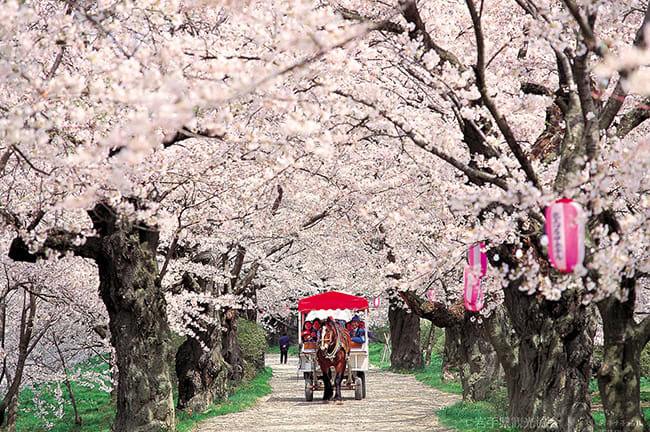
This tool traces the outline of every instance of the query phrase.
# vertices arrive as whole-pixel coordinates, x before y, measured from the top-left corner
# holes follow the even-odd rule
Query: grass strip
[[[78,381],[73,380],[72,385],[79,413],[82,420],[82,425],[75,425],[72,407],[65,387],[61,385],[63,403],[63,415],[59,418],[52,413],[38,417],[39,407],[50,407],[46,411],[52,412],[56,406],[61,406],[56,402],[57,384],[46,383],[23,389],[19,397],[19,411],[16,432],[109,432],[116,413],[115,404],[111,402],[109,393],[84,380]],[[271,393],[270,379],[273,371],[268,367],[257,373],[255,378],[237,384],[232,395],[226,400],[217,400],[211,408],[202,413],[189,413],[177,410],[177,432],[191,432],[199,422],[212,417],[245,410],[250,407],[260,398]],[[82,373],[93,373],[108,376],[108,363],[100,357],[96,357],[74,366],[73,371],[80,369]]]
[[[221,415],[243,411],[254,405],[258,399],[271,393],[271,387],[269,381],[273,374],[271,368],[267,367],[263,370],[258,372],[257,376],[253,379],[249,381],[245,381],[239,384],[232,395],[226,400],[216,400],[212,407],[202,413],[195,413],[189,414],[185,412],[177,410],[177,432],[192,432],[198,424],[207,419]]]

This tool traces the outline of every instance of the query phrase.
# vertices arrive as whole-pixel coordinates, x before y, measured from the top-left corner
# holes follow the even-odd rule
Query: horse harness
[[[323,354],[324,357],[329,360],[332,361],[335,357],[342,345],[341,341],[341,337],[339,331],[338,326],[335,322],[333,325],[336,335],[336,344],[333,350],[330,352],[326,349]],[[349,347],[348,349],[344,349],[346,360],[347,360],[349,353]],[[325,340],[329,344],[330,340]]]

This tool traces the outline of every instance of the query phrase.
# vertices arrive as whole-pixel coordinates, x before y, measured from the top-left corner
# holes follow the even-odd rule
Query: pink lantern
[[[373,306],[376,308],[378,308],[380,305],[380,298],[379,296],[375,298],[373,302]]]
[[[437,294],[435,290],[433,289],[432,289],[428,291],[427,296],[428,300],[432,302],[437,301]]]
[[[552,265],[563,273],[572,273],[576,266],[582,264],[584,257],[584,236],[585,236],[583,211],[580,205],[574,202],[570,199],[560,199],[553,204],[547,207],[545,214],[546,218],[545,228],[548,239],[548,253],[549,259]]]
[[[471,267],[467,266],[464,271],[464,294],[465,306],[467,310],[475,312],[481,310],[483,307],[483,294],[481,284],[481,278],[474,274]]]
[[[468,259],[469,265],[475,274],[480,276],[477,277],[481,278],[485,276],[487,269],[487,256],[485,252],[485,245],[479,242],[473,244],[470,248],[468,252]]]

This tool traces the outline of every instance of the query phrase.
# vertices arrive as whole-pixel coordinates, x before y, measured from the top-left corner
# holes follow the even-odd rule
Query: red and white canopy
[[[332,309],[348,309],[357,310],[368,309],[369,305],[367,299],[336,291],[331,291],[301,299],[298,303],[298,308],[300,312],[308,312],[313,310]]]

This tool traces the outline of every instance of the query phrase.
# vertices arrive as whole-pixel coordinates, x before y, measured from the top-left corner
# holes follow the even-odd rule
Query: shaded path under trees
[[[266,365],[272,368],[274,375],[271,380],[272,394],[262,399],[255,407],[243,412],[224,415],[208,420],[196,429],[196,432],[247,431],[296,431],[352,430],[393,431],[399,430],[440,432],[452,430],[441,425],[435,411],[460,401],[460,396],[442,392],[422,384],[409,374],[398,374],[373,368],[367,374],[367,398],[359,401],[355,400],[353,391],[342,391],[344,403],[339,405],[332,402],[324,403],[320,392],[314,393],[314,401],[306,402],[304,398],[304,381],[302,376],[297,376],[297,358],[290,356],[287,364],[279,364],[279,354],[266,354]]]

